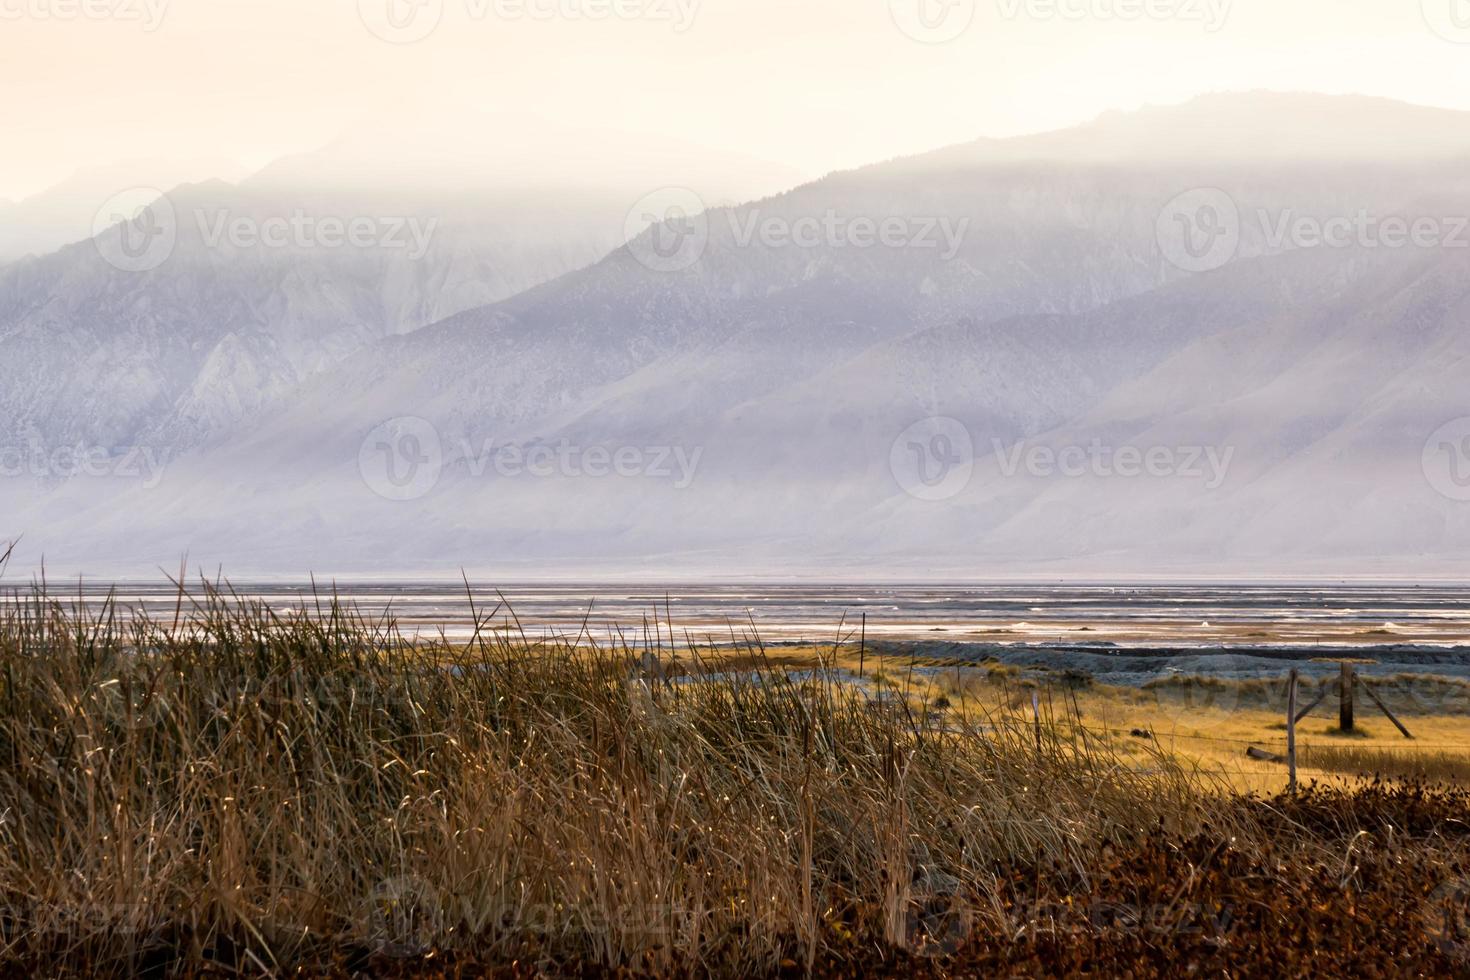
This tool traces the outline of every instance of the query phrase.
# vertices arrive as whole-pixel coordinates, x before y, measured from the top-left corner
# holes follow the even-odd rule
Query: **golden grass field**
[[[1250,758],[1246,750],[1253,747],[1284,757],[1287,743],[1285,667],[1280,680],[1237,683],[1188,677],[1142,689],[1095,684],[1059,671],[1054,679],[1023,679],[1021,670],[1003,665],[911,656],[883,656],[848,645],[825,647],[799,645],[767,648],[761,656],[766,663],[791,671],[835,670],[848,677],[858,675],[903,699],[914,713],[923,714],[942,704],[945,727],[984,726],[1002,718],[1014,724],[1035,720],[1030,693],[1035,691],[1045,726],[1082,731],[1146,771],[1161,752],[1214,778],[1233,791],[1275,795],[1289,785],[1286,764]],[[1357,786],[1378,775],[1470,782],[1470,685],[1458,680],[1399,676],[1374,688],[1414,737],[1408,740],[1361,690],[1355,695],[1355,731],[1347,736],[1339,729],[1337,693],[1333,690],[1297,726],[1298,780]],[[728,669],[752,666],[749,655],[723,658],[716,652],[700,656],[703,664]],[[1304,681],[1299,689],[1299,709],[1307,706],[1320,689]]]

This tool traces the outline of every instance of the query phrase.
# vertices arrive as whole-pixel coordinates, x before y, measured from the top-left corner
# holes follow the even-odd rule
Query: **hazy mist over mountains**
[[[0,476],[0,503],[22,567],[150,572],[179,560],[244,572],[414,573],[458,566],[568,574],[663,570],[711,574],[982,578],[1012,575],[1464,575],[1470,534],[1470,114],[1362,97],[1244,93],[1119,114],[1064,131],[953,146],[804,182],[803,174],[678,143],[537,131],[520,145],[449,150],[407,141],[387,153],[370,129],[245,177],[169,186],[160,202],[120,201],[124,223],[21,259],[25,228],[0,244]]]

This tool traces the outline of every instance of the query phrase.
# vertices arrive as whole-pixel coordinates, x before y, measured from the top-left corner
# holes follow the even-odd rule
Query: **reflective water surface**
[[[1439,646],[1470,644],[1470,588],[1446,586],[1272,586],[892,585],[501,585],[450,583],[236,583],[232,592],[281,612],[327,604],[333,595],[372,618],[390,617],[404,633],[464,638],[474,633],[473,607],[487,627],[537,637],[556,635],[601,643],[620,636],[631,642],[658,637],[665,643],[720,641],[756,633],[767,642],[887,639],[1009,643],[1116,644],[1123,647],[1405,644]],[[177,589],[165,582],[116,586],[116,600],[126,612],[144,611],[157,618],[172,619],[180,601]],[[106,587],[51,584],[53,598],[96,605],[109,593]]]

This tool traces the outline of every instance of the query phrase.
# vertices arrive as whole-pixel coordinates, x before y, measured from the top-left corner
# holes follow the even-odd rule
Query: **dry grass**
[[[1470,716],[1470,683],[1456,678],[1419,674],[1398,674],[1386,677],[1360,675],[1360,679],[1397,715],[1408,717]],[[1207,702],[1226,702],[1235,707],[1283,713],[1287,698],[1287,681],[1284,669],[1280,677],[1240,680],[1190,676],[1175,676],[1148,683],[1143,689],[1163,698],[1184,698]],[[1333,678],[1316,682],[1303,680],[1299,692],[1299,704],[1304,706],[1337,682]],[[1323,717],[1336,707],[1335,694],[1329,693],[1318,715]],[[1368,698],[1360,694],[1357,699],[1368,710],[1374,710]]]
[[[1463,749],[1459,751],[1438,749],[1388,748],[1377,746],[1313,744],[1305,746],[1299,755],[1302,767],[1325,773],[1337,773],[1365,777],[1381,777],[1425,781],[1470,783],[1470,758]]]
[[[1320,828],[1247,799],[1220,805],[1223,784],[1153,744],[1088,735],[1068,698],[1046,698],[1041,726],[1026,710],[952,712],[960,722],[931,719],[907,697],[881,704],[825,673],[795,683],[756,646],[718,655],[752,668],[735,676],[688,654],[677,682],[639,672],[643,650],[538,645],[488,629],[465,645],[405,643],[390,621],[368,622],[330,599],[289,617],[204,587],[167,623],[82,610],[33,591],[0,610],[0,969],[20,975],[250,974],[594,971],[739,976],[838,971],[943,972],[968,957],[988,968],[1072,970],[1087,943],[1148,973],[1242,955],[1200,923],[1228,900],[1258,912],[1265,898],[1197,890],[1260,882],[1273,866],[1300,870],[1299,888],[1368,888],[1318,870],[1341,865],[1344,845],[1372,852],[1362,837],[1382,802],[1333,801]],[[1389,839],[1399,850],[1372,888],[1342,902],[1400,901],[1415,868],[1450,868],[1465,846],[1437,817]],[[1158,912],[1159,922],[1070,922],[1073,899]],[[1399,920],[1381,914],[1344,928],[1383,930]],[[1250,927],[1262,936],[1283,926],[1274,912]],[[1413,955],[1445,965],[1422,935]]]
[[[1280,793],[1288,786],[1285,765],[1248,758],[1246,749],[1253,746],[1278,755],[1285,755],[1286,677],[1241,681],[1206,677],[1174,676],[1137,688],[1102,686],[1066,672],[1027,671],[993,663],[944,663],[940,672],[906,687],[917,704],[944,699],[962,713],[978,718],[1030,716],[1032,690],[1055,709],[1062,724],[1079,726],[1136,766],[1149,766],[1160,748],[1181,765],[1194,766],[1215,779],[1214,785],[1238,792]],[[1376,776],[1470,783],[1470,720],[1461,701],[1465,685],[1457,679],[1418,675],[1369,680],[1370,686],[1410,728],[1415,738],[1407,741],[1364,694],[1357,697],[1357,730],[1348,736],[1338,730],[1335,690],[1298,727],[1299,762],[1303,780],[1333,778],[1346,785],[1363,785]],[[1305,684],[1297,703],[1304,708],[1322,688]],[[890,662],[889,668],[902,680],[905,667]],[[1334,751],[1346,745],[1354,747],[1357,754]]]
[[[130,971],[157,957],[182,955],[275,971],[331,948],[417,955],[434,948],[502,960],[575,961],[756,974],[810,959],[841,935],[899,949],[926,941],[912,914],[936,887],[977,893],[994,886],[994,867],[1042,858],[1082,873],[1100,839],[1196,817],[1188,778],[1143,778],[1100,747],[1001,724],[985,740],[928,733],[903,711],[874,711],[850,687],[818,681],[793,685],[778,670],[696,683],[629,682],[631,653],[534,646],[496,634],[457,648],[406,645],[388,622],[366,623],[333,602],[288,618],[214,592],[182,600],[178,622],[158,623],[72,609],[37,592],[7,607],[0,623],[0,893],[7,908],[9,955]]]

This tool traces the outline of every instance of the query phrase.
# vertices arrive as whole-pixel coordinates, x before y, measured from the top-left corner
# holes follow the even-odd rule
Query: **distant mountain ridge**
[[[163,199],[174,241],[152,269],[118,268],[131,229],[119,226],[48,256],[0,268],[0,411],[9,439],[118,445],[151,441],[183,446],[224,431],[276,396],[367,344],[509,295],[594,259],[614,242],[612,208],[573,217],[541,211],[528,223],[518,202],[464,200],[371,207],[347,198],[266,195],[218,182],[175,189]],[[296,218],[344,223],[364,215],[373,236],[367,245],[323,247],[306,238],[273,245],[224,232],[239,222],[253,235],[265,227],[285,229]],[[420,258],[402,227],[409,216],[430,232]],[[382,244],[397,227],[399,236],[389,248]]]
[[[973,577],[1016,571],[1131,571],[1463,574],[1470,510],[1428,472],[1435,430],[1470,412],[1459,392],[1470,345],[1470,252],[1452,244],[1383,246],[1384,222],[1434,220],[1443,235],[1470,209],[1470,115],[1350,97],[1246,94],[1109,117],[1064,133],[976,143],[845,172],[740,206],[672,209],[641,237],[563,274],[508,282],[504,295],[446,309],[443,284],[461,249],[416,266],[366,266],[362,287],[405,273],[396,319],[356,315],[344,344],[331,329],[283,329],[281,310],[325,303],[342,272],[323,272],[285,307],[261,308],[252,330],[213,328],[211,347],[184,355],[196,381],[159,413],[139,396],[135,437],[180,452],[152,489],[79,481],[17,494],[20,529],[43,527],[49,556],[162,562],[185,549],[202,560],[258,569],[398,570],[525,563],[560,569],[648,562],[667,568],[834,572],[869,567]],[[1174,217],[1213,235],[1224,210],[1235,238],[1216,266],[1196,272],[1168,238]],[[181,333],[155,316],[151,297],[120,389],[131,392]],[[534,236],[556,249],[533,207],[527,227],[479,247],[524,260]],[[404,490],[374,477],[378,451],[416,480],[429,460],[434,477]],[[52,404],[15,375],[0,382],[15,411]],[[37,359],[56,349],[32,311],[30,335],[0,327],[0,347],[29,335]],[[566,457],[544,476],[500,463],[556,450]],[[56,272],[39,291],[115,297],[105,274],[89,294]],[[1324,246],[1297,239],[1346,220],[1352,239]],[[57,400],[46,425],[76,413],[70,431],[85,431],[87,407]],[[185,295],[188,261],[163,295]],[[628,474],[599,474],[622,449]],[[462,281],[481,289],[489,274],[474,266]],[[942,224],[958,239],[920,241]],[[1170,210],[1199,194],[1199,212]],[[467,242],[486,225],[465,220]]]
[[[288,157],[237,183],[215,180],[163,189],[131,186],[139,174],[164,172],[141,164],[78,176],[31,203],[50,214],[63,201],[66,220],[44,232],[72,243],[46,255],[0,264],[0,445],[150,445],[183,451],[224,435],[308,379],[368,345],[511,296],[598,260],[624,240],[629,211],[651,181],[698,180],[713,200],[759,193],[793,177],[778,167],[747,160],[747,175],[713,152],[664,139],[608,144],[595,165],[578,156],[534,174],[529,163],[538,153],[555,157],[559,144],[542,130],[496,132],[485,154],[467,157],[406,143],[406,136],[359,129],[317,151]],[[116,223],[157,199],[158,206],[128,227]],[[431,174],[402,169],[408,160],[443,168]],[[145,250],[130,257],[130,242]]]

